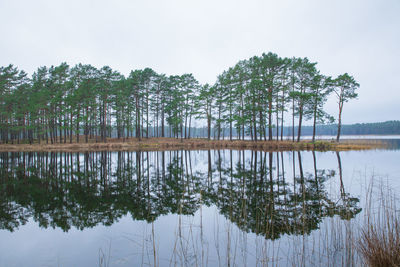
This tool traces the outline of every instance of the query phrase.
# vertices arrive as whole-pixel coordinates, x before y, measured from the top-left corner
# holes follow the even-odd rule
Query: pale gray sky
[[[344,108],[343,123],[386,121],[400,119],[400,86],[397,80],[400,75],[400,0],[339,0],[333,1],[315,0],[305,1],[299,0],[267,1],[247,0],[243,1],[227,0],[113,0],[86,1],[82,0],[0,0],[0,65],[5,66],[11,63],[31,74],[40,66],[57,65],[64,61],[72,65],[78,63],[91,64],[97,67],[107,65],[127,75],[130,70],[151,67],[158,73],[175,74],[192,73],[202,83],[213,83],[217,75],[240,60],[271,51],[283,57],[307,57],[316,63],[323,74],[335,76],[347,72],[360,83],[359,98],[348,103]],[[327,111],[336,116],[336,105],[332,99],[327,106]]]

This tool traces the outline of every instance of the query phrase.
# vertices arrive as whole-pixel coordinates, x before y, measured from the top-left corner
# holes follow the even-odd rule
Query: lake
[[[393,192],[400,192],[400,172],[398,140],[389,140],[392,145],[390,149],[337,152],[272,152],[227,150],[132,152],[44,153],[21,152],[0,154],[0,266],[336,266],[360,263],[350,237],[356,235],[365,215],[365,207],[371,199],[369,193],[384,189]]]

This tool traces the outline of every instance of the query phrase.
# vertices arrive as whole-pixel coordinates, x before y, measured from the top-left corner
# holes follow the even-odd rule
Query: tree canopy
[[[283,126],[291,125],[293,138],[295,141],[295,126],[297,130],[297,141],[300,141],[303,120],[313,120],[314,135],[316,124],[328,121],[333,123],[333,117],[324,111],[324,104],[333,92],[339,102],[338,123],[338,140],[340,135],[341,120],[343,104],[358,95],[355,91],[359,86],[353,77],[346,73],[335,78],[322,75],[314,63],[305,58],[281,58],[276,54],[269,52],[240,61],[219,75],[214,85],[201,85],[192,74],[170,75],[160,74],[149,68],[131,71],[127,77],[107,66],[99,69],[91,65],[78,64],[72,67],[63,62],[59,66],[39,67],[33,74],[31,78],[23,71],[12,65],[0,67],[0,139],[2,143],[39,142],[54,143],[79,142],[83,135],[85,142],[94,139],[99,142],[107,142],[107,138],[116,137],[124,140],[130,137],[142,138],[161,137],[191,138],[193,126],[207,125],[207,138],[225,138],[225,129],[229,129],[229,139],[233,139],[235,132],[237,139],[266,140],[283,139]]]

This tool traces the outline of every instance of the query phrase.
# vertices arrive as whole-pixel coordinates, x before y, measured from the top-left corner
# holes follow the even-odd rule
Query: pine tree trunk
[[[79,143],[79,133],[80,135],[79,123],[80,111],[78,110],[77,116],[76,120],[77,118],[76,127],[76,132],[77,130],[76,137],[76,142]],[[72,125],[71,123],[71,127],[72,129]],[[72,121],[71,122],[72,124]]]
[[[315,142],[316,128],[317,110],[317,106],[315,103],[314,110],[314,114],[313,127],[313,131],[312,142]]]
[[[341,131],[341,117],[343,105],[343,103],[339,103],[339,109],[338,124],[338,128],[336,141],[339,142]]]
[[[161,137],[165,137],[165,131],[164,116],[164,107],[162,107],[161,116]]]
[[[73,129],[72,124],[73,120],[73,116],[71,111],[70,118],[70,126],[71,124],[69,137],[70,141],[70,145],[72,143]]]
[[[294,127],[295,123],[295,113],[294,109],[295,109],[294,103],[294,99],[293,97],[292,106],[292,139],[293,143],[295,139],[294,140],[295,136],[295,129],[294,131],[295,125]]]
[[[298,131],[297,142],[299,142],[300,141],[301,133],[302,118],[303,116],[303,109],[302,105],[300,105],[299,110],[299,116]]]
[[[268,132],[269,136],[268,138],[270,142],[272,139],[272,107],[272,88],[269,88],[268,91],[268,125],[269,130]]]

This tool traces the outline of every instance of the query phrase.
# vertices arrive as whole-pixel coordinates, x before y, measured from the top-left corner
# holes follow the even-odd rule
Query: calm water
[[[217,151],[115,152],[71,153],[0,153],[0,266],[266,266],[270,265],[287,266],[337,266],[338,260],[349,260],[347,242],[338,242],[337,236],[345,235],[356,229],[363,216],[366,194],[372,184],[386,183],[394,190],[400,190],[400,150],[395,148],[386,150],[337,152],[291,152]]]

